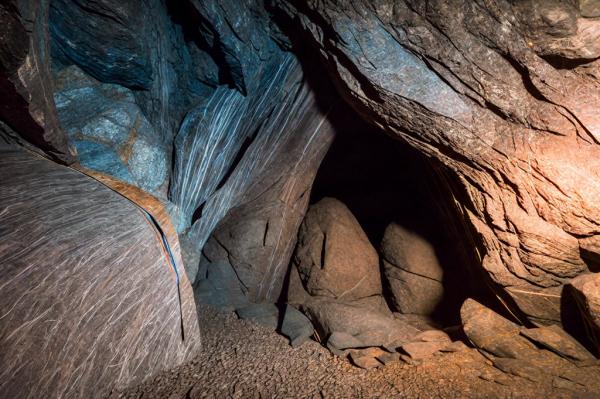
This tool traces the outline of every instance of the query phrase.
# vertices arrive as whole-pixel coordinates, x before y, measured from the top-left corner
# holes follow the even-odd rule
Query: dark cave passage
[[[436,185],[435,173],[427,159],[405,143],[393,139],[363,121],[349,107],[335,115],[338,133],[317,174],[312,188],[310,203],[314,204],[326,197],[332,197],[344,203],[356,218],[372,244],[379,252],[386,228],[394,222],[411,234],[420,237],[426,246],[430,246],[442,272],[443,297],[438,300],[433,312],[427,315],[437,324],[446,326],[460,324],[459,308],[465,299],[474,295],[469,283],[467,259],[459,249],[465,245],[463,237],[452,236],[447,217],[448,198],[444,198],[442,192]],[[389,298],[390,289],[384,278],[383,285],[385,298]]]

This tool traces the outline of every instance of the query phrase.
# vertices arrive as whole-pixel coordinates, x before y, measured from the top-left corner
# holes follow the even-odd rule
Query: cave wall
[[[0,119],[29,143],[39,148],[55,160],[65,163],[74,163],[74,154],[69,149],[66,137],[60,126],[52,98],[52,89],[50,76],[50,42],[48,28],[49,1],[13,0],[0,4],[0,14],[3,22],[0,33],[0,94],[3,100],[0,110]]]
[[[213,243],[217,236],[247,295],[254,300],[274,300],[279,296],[299,224],[306,210],[309,190],[317,168],[334,135],[327,115],[334,101],[318,99],[298,60],[290,51],[290,43],[272,21],[262,1],[252,0],[239,4],[224,0],[175,2],[158,0],[130,1],[97,0],[90,2],[54,0],[44,5],[44,17],[34,25],[45,32],[45,74],[35,77],[47,84],[49,112],[56,116],[56,131],[74,163],[95,176],[105,176],[141,188],[165,204],[185,245],[186,265],[193,280],[197,274],[199,253],[210,238]],[[203,257],[202,271],[221,257]],[[6,56],[9,61],[19,55],[15,46]],[[263,237],[260,245],[254,246],[254,234]],[[239,226],[258,226],[265,231],[248,228],[243,232]],[[16,8],[6,12],[16,15]]]
[[[59,0],[36,2],[21,0],[3,4],[2,64],[3,122],[54,159],[64,163],[74,162],[133,184],[155,195],[168,206],[179,232],[189,238],[192,252],[198,252],[208,242],[220,240],[227,249],[218,256],[233,264],[254,299],[275,298],[278,283],[306,205],[303,196],[333,134],[324,117],[328,108],[305,95],[297,58],[288,51],[292,49],[304,59],[316,56],[317,71],[326,70],[338,93],[362,118],[433,159],[448,174],[458,216],[464,220],[475,250],[473,256],[495,283],[535,323],[559,322],[562,285],[584,272],[598,270],[599,209],[598,156],[599,13],[593,2],[452,0],[447,2],[323,1],[247,0],[242,5],[224,0],[174,2],[97,0],[89,2]],[[254,246],[248,237],[285,215],[273,245]],[[297,51],[299,43],[309,43],[309,53]],[[258,226],[245,232],[238,231],[243,224]],[[202,268],[212,261],[206,249]],[[290,122],[279,117],[297,114]]]
[[[301,32],[295,39],[311,42],[344,99],[367,120],[442,163],[459,183],[452,188],[460,211],[473,233],[479,262],[496,284],[510,294],[520,309],[534,322],[545,324],[560,321],[560,301],[562,286],[572,278],[587,271],[589,255],[597,252],[600,186],[598,182],[599,89],[598,36],[600,29],[597,12],[585,2],[575,3],[552,1],[501,2],[479,1],[420,2],[407,0],[398,2],[356,0],[346,2],[324,1],[275,1],[275,13],[282,24]]]

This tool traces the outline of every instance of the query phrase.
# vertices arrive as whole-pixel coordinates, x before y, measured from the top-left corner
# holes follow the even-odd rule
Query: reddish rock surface
[[[600,120],[596,112],[600,105],[600,77],[596,38],[600,29],[600,20],[588,18],[593,13],[583,1],[580,6],[564,2],[533,1],[516,3],[505,0],[495,2],[462,0],[425,2],[410,0],[395,2],[356,1],[346,2],[328,0],[300,2],[278,1],[282,19],[304,33],[299,40],[310,42],[319,53],[342,97],[367,120],[428,155],[438,167],[443,184],[452,189],[458,215],[476,245],[475,261],[533,322],[546,324],[560,321],[560,288],[572,278],[589,270],[580,253],[580,243],[598,239],[600,232]]]

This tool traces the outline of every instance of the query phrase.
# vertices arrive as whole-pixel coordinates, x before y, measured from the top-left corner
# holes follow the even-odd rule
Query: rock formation
[[[200,341],[192,299],[259,323],[286,336],[295,348],[313,337],[334,353],[366,369],[402,361],[416,365],[447,353],[463,353],[474,363],[491,362],[485,378],[506,385],[518,379],[560,390],[596,392],[600,333],[600,6],[596,0],[451,0],[445,1],[317,0],[93,0],[9,0],[0,4],[0,197],[0,306],[0,396],[85,396],[135,383],[191,359]],[[322,159],[340,136],[354,146],[340,146],[326,163],[340,161],[345,150],[359,154],[354,161],[366,185],[353,187],[344,164],[319,170]],[[383,183],[385,174],[390,182],[380,191],[342,198],[335,196]],[[169,265],[185,265],[175,285]],[[369,143],[369,132],[387,136],[388,142]],[[337,175],[344,189],[326,191]],[[28,377],[40,382],[20,391]],[[364,212],[368,208],[385,207],[387,212]],[[430,189],[415,193],[416,181]]]
[[[148,376],[191,360],[201,344],[193,293],[183,270],[176,235],[170,234],[169,241],[178,271],[174,271],[161,238],[153,224],[137,206],[92,178],[19,149],[2,146],[0,150],[0,201],[2,205],[0,299],[1,326],[0,345],[0,397],[79,397],[106,396],[111,390],[142,382]],[[168,235],[168,218],[164,210],[155,217],[161,220]]]
[[[303,32],[297,39],[311,42],[325,65],[341,96],[367,120],[422,151],[444,169],[445,183],[451,187],[457,206],[457,217],[463,219],[477,247],[478,264],[533,322],[541,324],[557,323],[560,319],[560,293],[563,285],[588,269],[579,249],[593,248],[598,232],[598,149],[599,121],[595,111],[599,104],[597,37],[600,28],[592,7],[583,2],[571,3],[554,1],[500,2],[477,1],[425,2],[416,1],[382,2],[361,0],[348,2],[316,1],[299,2],[277,1],[276,8],[282,24]]]
[[[433,246],[417,234],[409,231],[396,224],[392,224],[386,229],[381,246],[381,251],[383,259],[383,270],[392,295],[392,300],[399,313],[428,315],[432,314],[443,299],[444,289],[442,282],[444,272],[438,260]]]

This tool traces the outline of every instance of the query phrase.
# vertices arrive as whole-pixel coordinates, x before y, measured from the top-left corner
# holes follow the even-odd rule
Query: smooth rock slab
[[[0,148],[0,332],[0,398],[47,397],[104,397],[111,389],[127,387],[192,359],[200,344],[197,316],[192,291],[180,262],[182,321],[174,274],[154,229],[143,214],[132,203],[96,181],[80,173],[15,149]],[[176,258],[180,259],[178,245],[171,245]]]
[[[443,269],[438,259],[433,245],[417,234],[408,230],[397,224],[393,223],[386,228],[381,245],[385,282],[391,291],[391,299],[396,309],[402,313],[409,314],[429,315],[434,312],[436,308],[443,298],[444,292],[443,281]]]
[[[552,326],[521,330],[521,334],[533,341],[564,357],[575,360],[583,361],[590,360],[595,360],[595,357],[589,352],[577,341],[558,326],[550,325]]]

